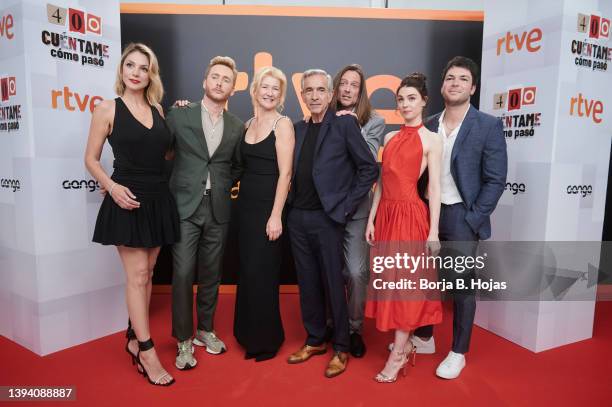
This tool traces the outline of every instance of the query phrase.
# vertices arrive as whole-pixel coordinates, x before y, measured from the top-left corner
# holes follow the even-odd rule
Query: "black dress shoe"
[[[364,356],[366,352],[366,347],[363,341],[362,336],[358,333],[355,332],[350,335],[350,352],[353,357],[360,358]]]

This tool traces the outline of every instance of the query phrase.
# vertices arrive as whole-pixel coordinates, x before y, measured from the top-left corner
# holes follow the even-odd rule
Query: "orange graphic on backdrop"
[[[371,97],[373,93],[381,89],[386,89],[390,91],[394,94],[401,81],[401,79],[393,75],[376,75],[366,79],[368,94]],[[302,72],[291,74],[290,79],[303,115],[308,117],[309,113],[306,106],[301,99],[301,84]],[[260,68],[273,65],[273,58],[271,54],[267,52],[261,51],[256,53],[254,57],[253,72],[257,72]],[[385,118],[386,124],[402,124],[403,120],[399,115],[395,114],[395,110],[391,109],[375,109],[379,114]],[[235,91],[247,90],[249,78],[247,72],[239,72],[236,83]]]

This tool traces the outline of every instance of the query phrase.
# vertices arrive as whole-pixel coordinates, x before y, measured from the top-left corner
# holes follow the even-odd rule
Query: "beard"
[[[216,102],[221,103],[226,103],[229,98],[231,92],[227,92],[226,94],[221,94],[217,93],[212,90],[209,90],[209,88],[205,89],[205,93],[208,98]]]
[[[464,103],[469,103],[471,95],[467,94],[463,95],[458,96],[460,97],[454,97],[451,99],[444,98],[444,101],[447,106],[460,106],[466,104]]]

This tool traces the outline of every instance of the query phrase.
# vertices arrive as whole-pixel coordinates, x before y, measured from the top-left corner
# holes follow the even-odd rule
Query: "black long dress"
[[[244,170],[241,178],[238,202],[239,208],[239,247],[240,267],[235,308],[234,335],[238,341],[246,350],[246,358],[255,358],[259,361],[274,357],[284,340],[284,335],[279,306],[279,280],[281,260],[281,240],[269,241],[266,232],[266,225],[272,210],[279,175],[275,145],[276,138],[273,130],[266,138],[255,144],[250,144],[243,140],[241,147]]]
[[[152,248],[176,242],[179,238],[179,218],[175,202],[169,190],[167,180],[163,173],[165,154],[171,144],[171,136],[165,122],[155,107],[151,107],[154,122],[150,129],[146,127],[133,116],[121,98],[116,98],[114,122],[112,131],[107,139],[112,148],[115,159],[113,165],[114,171],[110,179],[130,189],[140,203],[140,207],[132,210],[123,209],[116,204],[108,192],[101,205],[94,230],[93,241],[106,245],[121,245],[132,247]]]

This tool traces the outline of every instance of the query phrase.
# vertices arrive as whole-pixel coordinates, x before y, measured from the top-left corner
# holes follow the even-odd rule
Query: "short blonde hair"
[[[120,63],[118,67],[115,85],[115,90],[117,95],[121,96],[124,94],[126,86],[122,78],[122,70],[124,62],[129,55],[134,52],[139,52],[147,56],[149,63],[149,83],[145,91],[145,97],[150,105],[159,105],[164,95],[164,90],[159,71],[159,66],[157,58],[154,52],[147,45],[140,43],[130,43],[125,48],[121,56]]]
[[[233,86],[235,86],[238,74],[235,61],[231,57],[225,56],[216,56],[211,59],[207,67],[205,72],[204,79],[206,79],[212,67],[216,65],[222,65],[227,67],[231,69],[233,73]]]
[[[279,80],[280,84],[280,91],[281,91],[279,103],[277,107],[277,111],[280,112],[284,109],[284,104],[286,96],[287,82],[285,74],[279,69],[275,67],[272,66],[268,67],[264,67],[257,71],[254,76],[250,86],[250,94],[255,114],[257,109],[255,93],[258,90],[263,79],[268,76]]]

